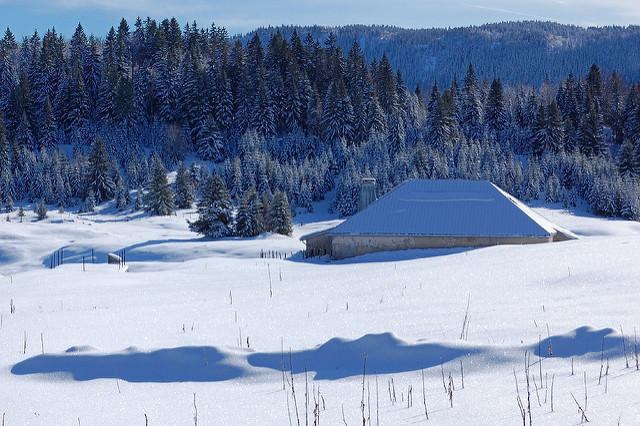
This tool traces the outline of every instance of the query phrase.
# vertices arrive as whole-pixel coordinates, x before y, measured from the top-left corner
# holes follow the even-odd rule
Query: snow
[[[353,216],[329,232],[330,235],[417,235],[440,236],[495,236],[504,237],[527,236],[545,237],[554,234],[556,230],[552,224],[536,215],[522,209],[520,203],[488,181],[452,180],[422,180],[414,179],[405,182],[376,201],[367,208]]]
[[[362,374],[366,352],[365,414],[371,413],[371,424],[378,424],[497,425],[520,424],[514,370],[520,395],[526,406],[525,351],[531,355],[531,406],[533,422],[540,425],[577,424],[581,421],[571,394],[584,406],[584,376],[586,372],[588,400],[586,412],[591,424],[637,424],[640,419],[637,395],[640,390],[640,372],[635,369],[634,330],[640,325],[637,306],[640,295],[640,223],[598,218],[579,211],[569,212],[547,204],[531,210],[578,235],[580,239],[553,244],[491,247],[471,250],[423,250],[374,254],[338,262],[260,258],[261,250],[294,253],[304,248],[299,236],[334,226],[340,221],[325,212],[326,204],[314,206],[316,213],[294,217],[294,237],[263,235],[256,239],[205,240],[188,231],[186,220],[192,211],[179,211],[176,216],[156,218],[138,214],[118,214],[106,207],[91,215],[50,212],[47,220],[36,223],[29,211],[24,223],[0,221],[0,409],[7,425],[88,424],[92,425],[143,424],[146,413],[150,425],[193,425],[195,393],[199,424],[289,425],[288,400],[292,423],[305,424],[305,378],[309,388],[309,423],[313,424],[313,391],[321,393],[320,424],[344,424],[361,424]],[[127,248],[128,272],[120,274],[117,265],[106,265],[106,253]],[[64,246],[67,264],[48,270],[48,255]],[[283,388],[282,364],[293,371],[296,400]],[[453,408],[443,388],[442,372],[454,380]],[[93,248],[98,262],[81,266],[81,256]],[[424,368],[428,421],[424,417],[421,372]],[[467,340],[459,339],[469,300]],[[601,353],[610,369],[599,381]],[[389,394],[392,378],[397,401],[392,403]],[[407,408],[408,388],[412,387],[413,405]],[[460,361],[464,369],[464,389],[461,382]],[[555,409],[551,412],[551,380]]]

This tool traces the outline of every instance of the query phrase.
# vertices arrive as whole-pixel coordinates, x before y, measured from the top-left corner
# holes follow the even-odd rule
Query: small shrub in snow
[[[36,206],[34,210],[35,213],[38,221],[43,220],[48,217],[47,216],[47,209],[43,202],[41,200]]]

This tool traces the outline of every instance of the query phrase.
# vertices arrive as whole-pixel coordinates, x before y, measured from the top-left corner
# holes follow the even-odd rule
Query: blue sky
[[[136,16],[159,18],[176,16],[182,23],[195,20],[203,27],[212,22],[224,26],[233,34],[247,31],[258,26],[289,24],[305,24],[338,25],[358,23],[367,24],[388,24],[413,28],[461,26],[508,20],[540,19],[580,25],[619,25],[640,24],[640,0],[413,0],[190,0],[0,0],[0,24],[2,28],[9,26],[19,36],[32,33],[35,28],[41,33],[51,25],[69,37],[79,20],[88,32],[103,36],[111,25],[116,25],[121,17],[127,18],[132,24]]]

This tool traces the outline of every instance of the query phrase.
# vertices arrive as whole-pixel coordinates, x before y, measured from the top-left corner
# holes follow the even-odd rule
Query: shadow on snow
[[[549,349],[551,349],[551,357],[567,358],[577,356],[584,356],[599,357],[602,352],[607,356],[622,356],[624,352],[624,346],[625,344],[629,355],[633,352],[633,342],[616,334],[615,330],[607,328],[597,330],[587,326],[583,326],[574,330],[568,334],[552,336],[541,341],[539,347],[537,344],[531,349],[535,354],[545,357],[549,356]]]
[[[480,348],[455,347],[435,343],[415,344],[407,344],[398,339],[390,333],[368,334],[356,340],[346,340],[338,338],[334,338],[313,349],[299,351],[291,353],[291,360],[293,373],[300,373],[306,370],[315,372],[315,379],[333,380],[363,374],[364,353],[367,357],[367,369],[369,373],[383,374],[413,371],[440,365],[460,357],[477,354],[484,351]],[[289,354],[275,353],[257,353],[248,356],[248,363],[255,367],[261,367],[280,370],[284,367],[287,371],[291,369],[289,362]]]
[[[414,249],[391,251],[385,251],[366,254],[361,255],[338,260],[331,259],[327,256],[311,257],[305,258],[299,254],[290,258],[291,262],[292,261],[316,264],[335,265],[357,264],[370,263],[386,263],[423,259],[466,253],[482,248],[480,247],[456,247],[452,248]]]
[[[390,333],[365,335],[355,340],[333,338],[315,348],[283,354],[279,352],[250,354],[246,357],[250,366],[280,371],[284,369],[297,374],[307,371],[315,372],[315,380],[335,380],[362,374],[365,353],[368,374],[385,374],[400,373],[436,367],[466,356],[488,356],[493,364],[514,360],[504,352],[500,353],[489,347],[461,345],[449,345],[441,343],[405,343]],[[11,370],[14,375],[47,374],[67,374],[77,381],[112,378],[133,382],[154,382],[161,383],[184,382],[214,382],[235,379],[250,374],[244,368],[227,363],[227,355],[212,346],[188,346],[144,352],[134,349],[112,354],[90,353],[91,347],[71,347],[64,354],[52,355],[39,355],[15,364]],[[596,330],[589,327],[580,327],[567,334],[552,336],[528,347],[535,355],[549,356],[548,349],[552,349],[551,357],[563,358],[584,356],[589,357],[599,357],[602,350],[606,356],[622,356],[624,343],[632,357],[634,341],[617,336],[612,328]]]
[[[155,382],[159,383],[182,382],[212,382],[229,380],[242,376],[244,372],[241,368],[224,363],[226,356],[213,347],[201,347],[193,346],[162,349],[150,352],[140,352],[134,349],[129,349],[117,354],[91,354],[81,349],[71,348],[61,355],[39,355],[25,360],[14,365],[10,372],[17,375],[56,373],[68,373],[74,380],[81,381],[111,378],[134,382]]]

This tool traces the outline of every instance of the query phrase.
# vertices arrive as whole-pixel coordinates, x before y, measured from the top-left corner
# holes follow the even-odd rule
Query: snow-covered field
[[[314,424],[314,400],[319,400],[320,425],[362,425],[363,410],[369,425],[425,424],[425,401],[431,425],[522,425],[515,379],[524,408],[530,403],[533,424],[580,424],[581,418],[574,397],[592,424],[640,424],[640,372],[636,368],[634,330],[640,326],[640,223],[601,219],[550,208],[536,208],[543,216],[581,236],[579,240],[553,244],[377,254],[343,261],[260,258],[260,251],[295,252],[303,248],[298,236],[337,223],[325,214],[297,216],[294,237],[266,236],[253,240],[206,241],[187,231],[184,212],[169,218],[108,214],[90,216],[52,213],[45,222],[0,222],[0,411],[6,425],[145,425],[172,425],[209,424],[283,425]],[[127,250],[128,272],[105,263],[105,252]],[[64,246],[66,264],[49,270],[50,255]],[[529,396],[524,369],[525,352],[530,355]],[[448,394],[449,374],[453,383],[451,401]],[[98,263],[89,263],[92,248]],[[283,360],[287,371],[283,390]]]

